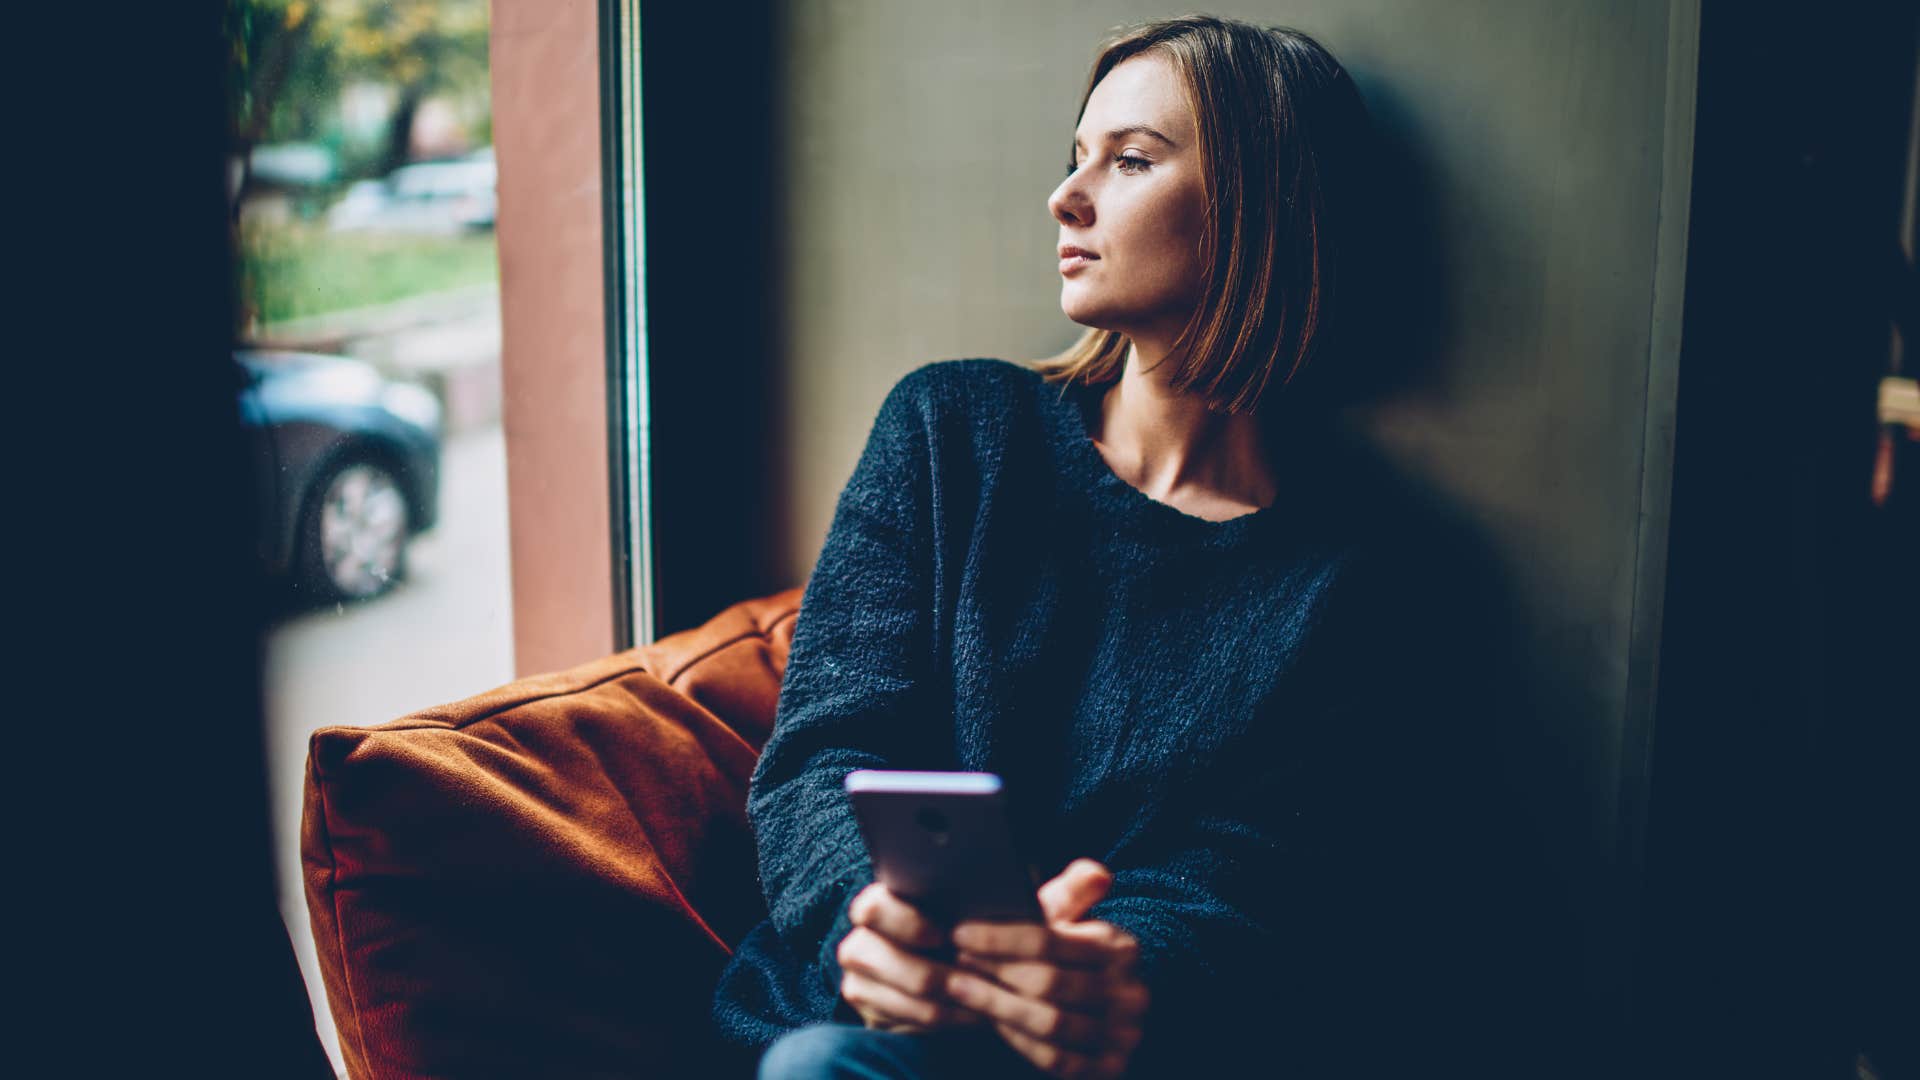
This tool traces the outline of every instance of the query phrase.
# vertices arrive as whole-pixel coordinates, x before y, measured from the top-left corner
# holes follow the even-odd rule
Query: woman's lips
[[[1064,274],[1069,274],[1097,260],[1097,256],[1079,255],[1074,255],[1059,260],[1059,273]]]

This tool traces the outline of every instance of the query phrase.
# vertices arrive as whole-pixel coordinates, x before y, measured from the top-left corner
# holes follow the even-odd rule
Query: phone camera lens
[[[949,823],[945,815],[932,807],[922,807],[915,816],[918,825],[932,834],[933,843],[937,846],[943,846],[948,843]]]

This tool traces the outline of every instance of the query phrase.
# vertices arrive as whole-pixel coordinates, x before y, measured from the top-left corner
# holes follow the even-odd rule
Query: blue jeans
[[[758,1080],[827,1080],[834,1077],[850,1080],[939,1080],[984,1077],[1013,1080],[1045,1075],[1001,1039],[992,1029],[950,1029],[921,1034],[887,1032],[844,1023],[817,1023],[791,1031],[773,1042],[759,1061]]]

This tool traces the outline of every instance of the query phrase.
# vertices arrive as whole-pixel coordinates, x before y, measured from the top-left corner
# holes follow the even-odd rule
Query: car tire
[[[411,533],[411,511],[396,476],[388,466],[373,458],[358,456],[339,459],[324,469],[310,488],[302,518],[297,586],[315,599],[330,602],[359,602],[382,595],[405,576],[407,546]]]

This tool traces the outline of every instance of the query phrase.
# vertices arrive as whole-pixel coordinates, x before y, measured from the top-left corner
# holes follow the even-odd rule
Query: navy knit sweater
[[[1315,853],[1330,841],[1327,797],[1356,778],[1326,734],[1367,726],[1355,715],[1382,682],[1378,617],[1385,578],[1347,490],[1329,481],[1327,433],[1296,426],[1274,454],[1282,491],[1269,508],[1213,523],[1152,499],[1113,474],[1090,440],[1099,391],[1045,383],[1032,369],[995,359],[930,363],[901,378],[885,399],[806,588],[771,734],[751,780],[748,804],[769,918],[746,937],[719,981],[712,1018],[724,1040],[755,1048],[806,1022],[859,1019],[839,997],[835,948],[850,928],[846,906],[873,875],[841,782],[854,768],[982,770],[1002,775],[1022,853],[1044,878],[1083,854],[1114,870],[1112,891],[1089,912],[1134,934],[1152,1002],[1134,1076],[1194,1067],[1196,1050],[1232,1055],[1296,1022],[1308,941],[1327,914]]]

